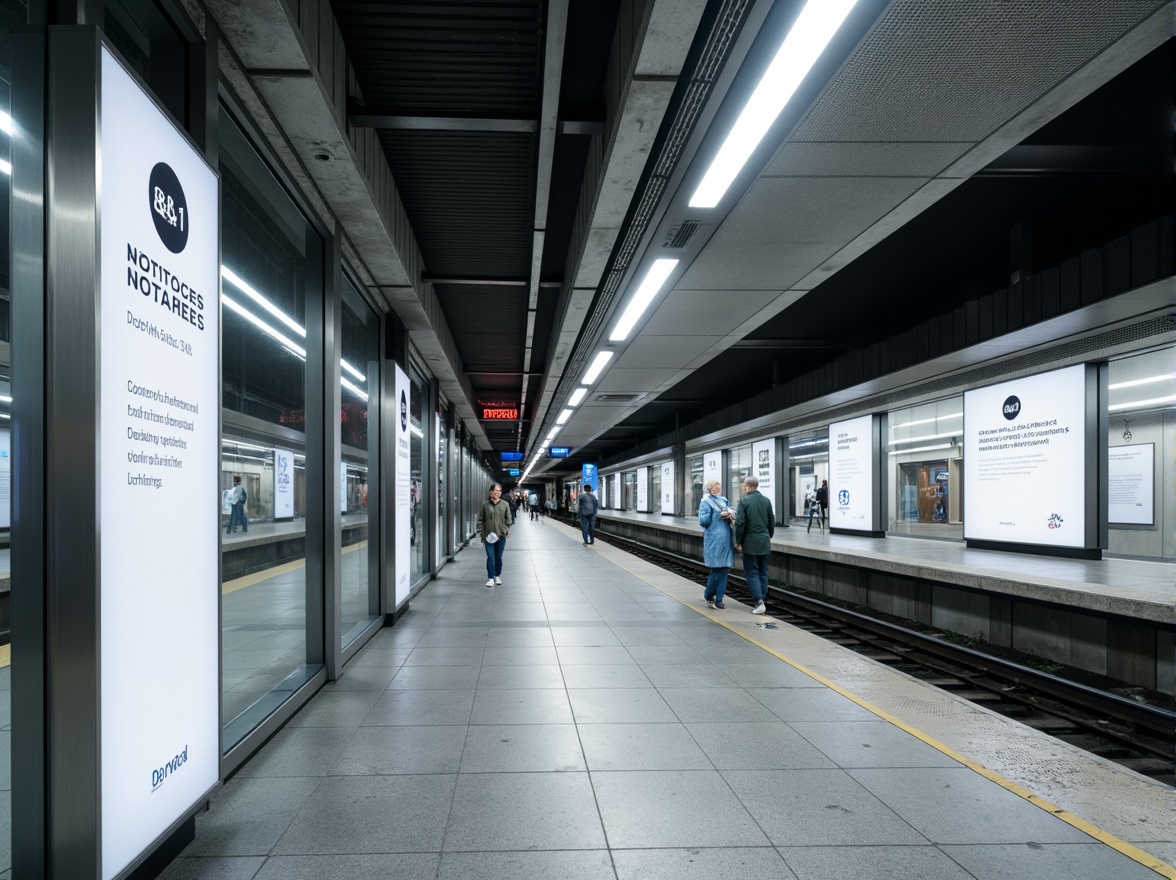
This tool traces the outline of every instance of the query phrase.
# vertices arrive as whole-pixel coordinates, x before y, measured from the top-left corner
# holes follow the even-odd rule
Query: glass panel
[[[789,448],[790,468],[789,481],[790,515],[794,518],[802,518],[807,515],[808,509],[805,499],[814,495],[816,491],[828,477],[828,441],[827,428],[817,432],[803,433],[789,437]]]
[[[379,321],[374,311],[369,308],[345,274],[342,283],[342,306],[340,392],[340,430],[342,465],[339,472],[346,477],[340,506],[344,506],[338,538],[341,547],[342,645],[345,649],[379,614],[379,565],[378,544],[368,539],[376,532],[369,527],[375,512],[373,490],[377,482],[368,478],[379,474],[379,443],[378,420],[369,419],[369,397],[379,394]]]
[[[320,666],[309,659],[322,657],[322,632],[308,633],[308,588],[305,563],[306,511],[306,347],[322,343],[305,337],[308,285],[321,275],[321,242],[223,107],[220,116],[220,169],[222,176],[222,378],[223,382],[221,507],[225,529],[222,535],[222,697],[226,750],[239,742]]]
[[[736,447],[730,450],[729,459],[728,479],[724,488],[732,506],[736,505],[743,492],[741,483],[743,478],[751,474],[752,456],[752,448],[750,444],[744,446]]]
[[[962,395],[888,412],[887,456],[894,488],[889,499],[888,530],[896,533],[962,538],[962,498],[961,494],[963,409]]]
[[[423,494],[424,432],[423,411],[425,387],[424,381],[415,370],[410,370],[410,470],[411,478],[410,501],[410,552],[411,558],[410,579],[413,584],[430,572],[426,556],[427,538],[423,528],[424,498]]]
[[[691,495],[691,500],[687,510],[687,514],[697,512],[702,502],[704,491],[704,460],[701,455],[688,460],[689,474],[689,483]]]
[[[636,482],[637,476],[635,470],[622,474],[622,510],[631,511],[636,511]]]
[[[437,499],[436,530],[437,539],[436,554],[436,562],[439,566],[441,562],[447,555],[445,535],[446,531],[445,525],[448,506],[446,502],[447,491],[446,482],[447,476],[445,467],[447,440],[445,425],[442,414],[439,412],[434,420],[434,433],[436,453]]]
[[[652,513],[661,513],[661,464],[651,467],[651,489],[649,499],[649,506]]]

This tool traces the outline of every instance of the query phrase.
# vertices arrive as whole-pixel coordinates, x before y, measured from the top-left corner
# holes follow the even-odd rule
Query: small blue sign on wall
[[[523,452],[504,452],[500,454],[503,461],[521,461],[523,458]]]
[[[594,489],[598,485],[597,472],[597,464],[582,464],[582,483],[593,485]]]
[[[565,458],[569,457],[570,451],[570,447],[553,447],[555,446],[549,448],[548,453],[550,457],[559,458]]]
[[[516,477],[520,475],[520,469],[516,468],[510,468],[507,472],[509,476]]]

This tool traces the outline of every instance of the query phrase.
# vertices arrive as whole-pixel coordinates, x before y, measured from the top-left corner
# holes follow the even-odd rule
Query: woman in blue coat
[[[709,607],[724,609],[722,600],[727,586],[728,572],[734,561],[731,533],[735,513],[730,507],[728,499],[721,495],[721,483],[717,480],[709,480],[705,486],[705,492],[698,511],[699,522],[703,529],[703,550],[704,562],[710,569],[704,597]]]

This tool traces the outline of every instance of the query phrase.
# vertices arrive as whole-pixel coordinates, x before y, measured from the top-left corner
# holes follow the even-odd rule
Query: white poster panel
[[[612,475],[612,495],[614,508],[620,510],[622,506],[621,475],[618,473]]]
[[[674,507],[675,462],[671,461],[661,464],[661,489],[660,510],[662,514],[674,515]]]
[[[346,513],[348,508],[347,464],[342,460],[339,464],[340,494],[340,513]]]
[[[1085,365],[1065,368],[964,393],[964,526],[967,539],[1054,546],[1081,547],[1085,544]]]
[[[277,448],[273,450],[274,460],[274,519],[291,519],[294,515],[294,453],[288,450]]]
[[[871,531],[877,529],[873,519],[875,500],[873,496],[874,480],[873,415],[867,415],[846,421],[833,423],[829,427],[829,527]]]
[[[722,463],[722,450],[714,450],[703,454],[703,477],[704,495],[706,485],[712,480],[723,482]],[[724,485],[722,494],[730,499],[732,493],[731,488]]]
[[[773,476],[776,468],[775,453],[776,444],[774,440],[767,440],[754,442],[752,448],[752,474],[759,480],[758,491],[770,500],[774,498]]]
[[[608,490],[611,483],[611,477],[605,476],[601,478],[598,494],[599,498],[599,505],[602,509],[608,507],[608,502],[609,494]]]
[[[100,261],[99,486],[101,534],[100,554],[101,812],[101,876],[107,879],[119,873],[212,788],[219,778],[219,448],[219,187],[216,174],[105,48],[101,59]]]
[[[1108,464],[1109,500],[1109,523],[1118,524],[1154,525],[1154,443],[1110,447]]]
[[[0,432],[0,528],[6,529],[11,527],[11,448],[10,431],[4,427]]]
[[[409,407],[411,384],[407,374],[401,367],[395,366],[394,428],[395,446],[395,497],[394,501],[395,519],[394,551],[395,601],[396,608],[410,597],[410,540],[412,511],[411,506],[411,457]]]
[[[637,468],[637,483],[636,487],[637,501],[637,511],[646,513],[650,512],[649,499],[650,467],[646,466]]]

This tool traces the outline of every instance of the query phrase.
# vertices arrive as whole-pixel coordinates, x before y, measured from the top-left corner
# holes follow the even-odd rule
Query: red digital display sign
[[[482,406],[482,420],[518,420],[519,411],[517,407],[496,407]]]

